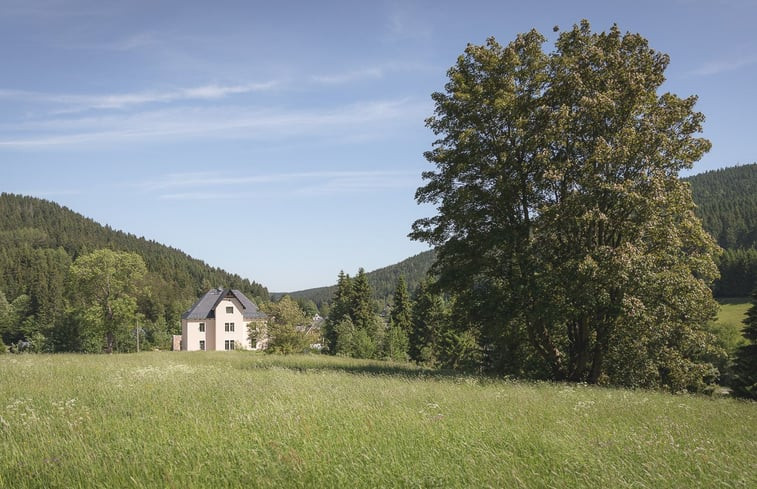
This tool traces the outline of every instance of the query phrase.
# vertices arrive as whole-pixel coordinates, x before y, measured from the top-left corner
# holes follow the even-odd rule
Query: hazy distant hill
[[[153,292],[147,303],[139,304],[144,313],[153,320],[162,315],[170,325],[176,323],[181,313],[209,288],[217,286],[236,288],[256,298],[268,298],[268,290],[261,285],[207,264],[179,250],[105,226],[55,203],[37,198],[4,193],[0,197],[0,289],[9,302],[24,293],[31,298],[31,310],[27,312],[41,323],[52,324],[60,314],[65,302],[65,277],[70,263],[80,255],[101,248],[139,253],[143,258],[149,271],[148,281]]]

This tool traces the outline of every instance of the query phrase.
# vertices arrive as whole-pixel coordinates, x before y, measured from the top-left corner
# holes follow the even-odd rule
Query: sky
[[[552,51],[555,24],[565,31],[585,17],[598,32],[617,24],[621,30],[641,33],[654,49],[671,55],[663,90],[682,96],[699,95],[697,109],[706,115],[704,134],[714,146],[690,173],[757,161],[755,148],[757,101],[757,0],[555,1],[355,1],[333,2],[209,1],[0,0],[0,191],[52,200],[100,223],[183,250],[194,257],[262,284],[274,293],[334,284],[340,270],[353,275],[361,266],[368,271],[391,265],[428,248],[407,238],[413,220],[433,215],[434,208],[415,204],[414,191],[423,184],[421,172],[433,169],[423,157],[435,138],[423,121],[434,112],[430,94],[444,89],[446,72],[469,43],[480,44],[493,35],[502,45],[534,27],[548,38],[545,50]]]

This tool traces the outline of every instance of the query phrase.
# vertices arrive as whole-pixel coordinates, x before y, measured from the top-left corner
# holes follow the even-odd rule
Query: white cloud
[[[233,190],[265,183],[268,187],[277,186],[276,195],[320,196],[345,193],[381,191],[402,188],[416,188],[419,183],[419,174],[412,172],[388,171],[318,171],[316,172],[300,172],[248,175],[221,176],[217,173],[203,172],[168,174],[154,180],[142,182],[137,185],[142,191],[159,194],[159,198],[165,200],[215,200],[248,199],[255,194]],[[161,190],[175,190],[160,194]]]
[[[692,71],[692,74],[696,75],[705,76],[716,75],[725,72],[734,71],[750,65],[757,64],[757,56],[749,49],[749,53],[740,57],[727,59],[723,59],[715,61],[711,61]]]
[[[0,147],[30,148],[84,144],[109,144],[142,141],[172,141],[190,138],[208,140],[233,139],[270,141],[299,136],[338,136],[341,142],[369,134],[379,138],[393,128],[412,122],[422,122],[429,109],[427,105],[401,99],[397,100],[363,102],[329,109],[298,109],[231,107],[182,107],[123,114],[113,113],[80,117],[65,117],[0,125]]]
[[[233,95],[270,90],[278,86],[280,82],[272,81],[257,83],[252,83],[240,85],[227,85],[211,84],[195,87],[161,91],[149,91],[115,94],[92,94],[88,95],[70,94],[53,94],[20,90],[10,90],[0,89],[0,98],[29,103],[50,103],[66,106],[56,113],[80,112],[93,109],[122,109],[134,106],[155,103],[165,103],[178,101],[218,99]]]
[[[374,67],[341,73],[337,73],[326,75],[312,75],[311,80],[316,83],[328,85],[344,84],[367,79],[374,79],[383,78],[385,70],[380,67]]]
[[[310,76],[310,80],[314,83],[324,85],[338,85],[372,79],[381,79],[395,72],[408,72],[435,69],[428,65],[415,62],[398,62],[394,61],[347,71],[330,73]]]

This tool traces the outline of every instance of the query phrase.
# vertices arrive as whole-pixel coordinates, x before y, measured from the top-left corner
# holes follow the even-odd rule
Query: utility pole
[[[137,322],[136,333],[136,348],[138,354],[140,351],[140,330],[139,325]]]

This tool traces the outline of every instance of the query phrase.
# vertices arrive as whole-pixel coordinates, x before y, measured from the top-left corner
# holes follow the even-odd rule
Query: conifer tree
[[[733,369],[734,373],[733,388],[735,394],[741,397],[757,399],[757,288],[752,295],[753,303],[744,320],[745,327],[742,334],[747,339],[749,343],[739,348],[736,352]]]
[[[338,276],[337,289],[332,302],[328,317],[326,319],[322,333],[327,352],[333,354],[337,354],[338,345],[337,341],[340,329],[338,325],[346,319],[351,319],[351,307],[353,292],[352,280],[349,275],[342,270]]]
[[[412,325],[412,304],[407,289],[406,283],[404,277],[400,275],[393,297],[393,302],[390,314],[389,328],[386,334],[384,350],[385,356],[391,359],[399,361],[407,361],[409,344],[409,336]]]

